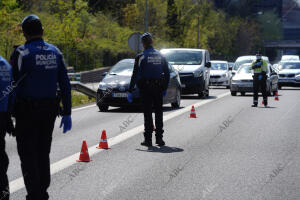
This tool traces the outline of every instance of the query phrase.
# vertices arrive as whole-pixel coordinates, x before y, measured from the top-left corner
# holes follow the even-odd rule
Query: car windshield
[[[117,64],[113,66],[109,73],[111,75],[119,75],[130,76],[132,74],[134,66],[134,63],[132,62],[118,62]]]
[[[283,64],[279,66],[279,68],[280,70],[285,69],[300,69],[300,62],[295,63],[289,62],[285,63],[281,63]]]
[[[240,74],[249,74],[253,73],[251,69],[250,65],[242,65],[241,68],[240,67],[237,73]]]
[[[166,58],[170,64],[175,65],[200,65],[202,62],[202,51],[198,51],[174,50],[163,50],[162,53]]]
[[[253,61],[253,59],[247,59],[243,60],[235,62],[234,67],[233,69],[236,70],[238,70],[241,65],[248,63],[252,63]]]
[[[211,63],[211,70],[227,70],[227,64],[225,63]]]

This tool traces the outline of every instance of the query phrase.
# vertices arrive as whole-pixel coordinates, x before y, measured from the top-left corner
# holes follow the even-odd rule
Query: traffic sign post
[[[128,40],[128,44],[131,49],[137,53],[138,53],[143,50],[143,47],[141,41],[141,34],[139,33],[135,33],[131,34]]]

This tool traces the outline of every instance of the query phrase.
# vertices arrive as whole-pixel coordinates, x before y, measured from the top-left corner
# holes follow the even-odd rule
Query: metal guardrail
[[[71,86],[72,90],[75,90],[84,94],[90,97],[96,98],[97,93],[96,91],[92,89],[77,81],[71,81]]]

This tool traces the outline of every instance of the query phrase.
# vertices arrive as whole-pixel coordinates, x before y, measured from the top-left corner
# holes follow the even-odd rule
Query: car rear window
[[[202,51],[198,51],[176,50],[164,50],[160,52],[166,57],[166,58],[169,63],[173,65],[201,65],[203,57],[202,55]]]

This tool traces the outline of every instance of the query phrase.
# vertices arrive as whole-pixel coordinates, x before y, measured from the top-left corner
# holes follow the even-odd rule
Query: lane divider
[[[107,140],[111,147],[139,134],[144,131],[144,125],[141,125],[134,128]],[[78,160],[79,153],[76,153],[63,159],[52,164],[51,165],[51,175],[55,174],[71,166],[76,163],[77,158]],[[10,182],[10,192],[11,194],[25,187],[23,177],[20,177]],[[188,106],[186,107],[178,110],[164,116],[164,122],[165,122],[176,117],[181,115],[187,112],[190,112],[190,107]],[[205,99],[198,103],[194,104],[194,108],[197,108],[202,106],[225,97],[229,95],[231,93],[227,92],[220,95],[216,96],[216,99]],[[90,157],[103,151],[105,150],[103,149],[97,149],[98,145],[98,144],[88,148],[88,150]],[[89,107],[93,107],[94,105],[92,106],[87,106]],[[80,108],[78,109],[82,109],[84,108]]]

